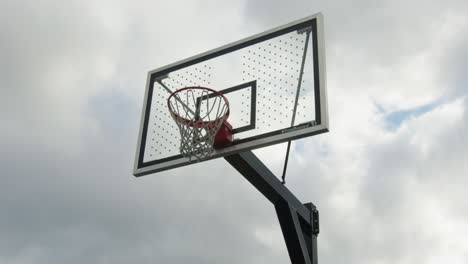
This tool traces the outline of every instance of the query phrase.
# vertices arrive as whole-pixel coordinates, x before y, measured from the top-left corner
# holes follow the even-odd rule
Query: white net
[[[215,138],[218,131],[229,116],[229,104],[226,98],[220,93],[208,88],[202,87],[187,87],[178,90],[171,95],[168,100],[168,106],[171,116],[177,124],[181,138],[180,147],[179,147],[181,155],[190,159],[202,160],[210,156],[214,149]]]

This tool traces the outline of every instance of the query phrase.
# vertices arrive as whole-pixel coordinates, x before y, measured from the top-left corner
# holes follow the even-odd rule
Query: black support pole
[[[239,173],[240,173],[275,206],[276,211],[292,264],[317,264],[317,237],[319,230],[318,226],[319,222],[318,217],[318,212],[312,203],[302,204],[277,178],[251,151],[248,151],[224,157]]]

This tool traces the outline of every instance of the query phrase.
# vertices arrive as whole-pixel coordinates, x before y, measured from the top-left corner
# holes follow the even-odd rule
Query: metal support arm
[[[317,236],[319,232],[318,212],[312,203],[302,204],[277,178],[251,151],[240,153],[228,156],[224,158],[275,206],[276,211],[292,264],[317,264]]]

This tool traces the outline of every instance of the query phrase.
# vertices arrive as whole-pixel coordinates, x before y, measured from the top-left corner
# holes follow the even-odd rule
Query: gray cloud
[[[170,53],[180,46],[191,49],[203,49],[200,42],[188,46],[182,44],[204,32],[199,30],[200,23],[209,23],[222,13],[213,12],[204,18],[196,15],[195,9],[185,10],[176,5],[166,7],[173,15],[156,16],[150,9],[164,11],[157,5],[145,8],[108,8],[88,3],[72,2],[65,4],[49,2],[40,6],[25,6],[9,2],[3,10],[2,36],[10,40],[2,43],[3,62],[2,115],[9,125],[2,128],[3,141],[0,161],[4,178],[1,188],[1,206],[4,216],[0,221],[1,239],[0,261],[10,263],[80,263],[84,262],[141,263],[201,263],[222,261],[226,263],[269,261],[277,255],[258,242],[253,231],[259,226],[276,224],[276,218],[271,207],[223,162],[211,163],[212,171],[222,168],[228,172],[207,175],[201,167],[188,173],[179,170],[144,179],[135,179],[131,174],[138,122],[141,94],[146,72],[158,57],[157,64],[168,63]],[[197,19],[197,24],[184,20],[179,23],[173,22],[188,14]],[[172,21],[173,28],[161,20]],[[182,11],[178,16],[174,14],[175,9]],[[138,90],[138,96],[128,96]],[[156,18],[153,26],[149,21]]]
[[[268,255],[268,249],[257,243],[252,231],[257,227],[275,221],[272,207],[265,201],[232,169],[225,163],[211,162],[188,173],[180,171],[135,180],[131,175],[134,144],[128,140],[119,141],[119,138],[132,138],[137,132],[126,123],[117,127],[108,127],[99,135],[90,139],[83,148],[84,155],[67,156],[30,149],[30,155],[20,158],[24,152],[11,149],[1,157],[5,175],[15,175],[6,179],[2,185],[2,207],[7,213],[1,222],[3,251],[1,255],[6,262],[13,262],[34,253],[35,262],[43,263],[110,261],[120,263],[134,262],[138,263],[161,262],[181,263],[187,261],[201,263],[222,261],[226,263],[253,262],[257,255]],[[127,106],[115,105],[112,114],[131,112],[136,113],[134,103]],[[205,169],[215,171],[223,167],[224,173],[205,175]],[[103,113],[96,112],[93,116],[100,117]]]
[[[462,43],[466,43],[465,39],[467,22],[465,16],[468,7],[464,1],[447,1],[443,3],[435,1],[414,1],[410,3],[403,1],[390,1],[377,3],[373,1],[333,2],[314,2],[297,0],[285,2],[279,1],[249,1],[246,9],[248,17],[264,27],[272,26],[321,11],[325,17],[325,27],[327,58],[327,72],[329,77],[330,93],[334,92],[334,87],[347,87],[338,93],[363,94],[370,97],[387,111],[394,111],[398,109],[408,109],[430,103],[457,91],[455,87],[446,85],[453,77],[454,68],[459,69],[457,62],[463,61],[449,55]],[[460,45],[458,51],[453,52],[459,56],[463,49]],[[385,89],[385,93],[380,92]]]

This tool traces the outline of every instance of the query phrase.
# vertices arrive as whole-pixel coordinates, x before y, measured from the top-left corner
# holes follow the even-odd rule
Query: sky
[[[0,0],[0,169],[0,263],[16,264],[37,263],[290,263],[273,206],[223,159],[210,161],[139,178],[132,177],[134,157],[147,71],[318,12],[324,14],[330,127],[329,133],[298,141],[293,145],[286,186],[303,202],[313,202],[320,211],[321,231],[318,239],[319,263],[468,263],[468,207],[465,188],[468,184],[468,76],[468,1],[363,1],[248,0],[228,1],[72,1],[21,1]],[[278,163],[270,148],[256,152],[274,170]]]

